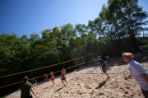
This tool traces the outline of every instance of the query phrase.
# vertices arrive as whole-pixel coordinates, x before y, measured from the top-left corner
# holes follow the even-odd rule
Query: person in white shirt
[[[126,77],[124,77],[126,81],[127,80],[133,78],[135,79],[140,86],[142,90],[142,92],[145,98],[148,98],[148,71],[145,69],[144,68],[142,65],[133,59],[133,54],[129,52],[126,52],[122,54],[123,60],[124,62],[128,64],[129,69],[130,73],[130,75]]]

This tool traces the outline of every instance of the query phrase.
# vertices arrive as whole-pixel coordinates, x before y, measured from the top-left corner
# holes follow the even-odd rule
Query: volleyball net
[[[45,66],[38,68],[25,71],[14,73],[6,75],[0,76],[0,80],[2,80],[1,84],[2,83],[1,85],[0,83],[0,89],[6,88],[9,87],[23,83],[22,78],[23,80],[24,76],[28,76],[30,81],[34,79],[40,79],[45,77],[45,73],[47,75],[49,75],[51,71],[54,72],[55,75],[58,75],[63,68],[67,71],[70,72],[75,70],[79,68],[81,64],[82,65],[85,64],[85,59],[88,55],[89,56],[94,54],[89,54],[86,56],[80,57],[65,61],[59,63],[53,64],[49,66]],[[11,79],[15,80],[10,82]]]

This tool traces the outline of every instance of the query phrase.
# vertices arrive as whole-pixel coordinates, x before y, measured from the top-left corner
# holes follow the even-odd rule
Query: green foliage
[[[143,42],[143,46],[144,50],[148,50],[148,40],[144,40]]]
[[[87,52],[91,52],[93,44],[96,40],[97,40],[95,35],[91,33],[84,34],[80,35],[82,36],[77,35],[77,29],[76,29],[70,24],[66,24],[60,27],[55,27],[52,29],[47,29],[43,31],[42,30],[42,35],[40,36],[36,33],[31,34],[31,36],[29,37],[25,36],[19,37],[15,35],[0,35],[0,67],[6,69],[7,73],[7,74],[13,72],[26,70],[43,66],[45,66],[59,62],[63,61],[68,60],[75,57],[79,57],[83,55],[86,55]],[[83,25],[85,32],[86,33],[86,27],[87,26]]]
[[[25,36],[19,37],[15,35],[0,35],[0,65],[1,69],[5,69],[9,73],[17,71],[21,71],[48,65],[59,62],[89,54],[90,53],[104,54],[105,53],[115,55],[113,54],[118,54],[124,51],[137,51],[138,43],[137,37],[141,31],[146,30],[144,27],[147,23],[146,19],[148,15],[142,9],[142,8],[138,6],[138,0],[108,0],[107,5],[103,7],[98,17],[88,22],[88,25],[81,24],[77,24],[76,26],[69,24],[62,25],[61,27],[55,27],[52,29],[47,29],[43,30],[41,36],[36,33],[32,33],[29,37]],[[148,49],[148,42],[146,41],[143,48]]]
[[[16,35],[1,35],[0,38],[0,65],[3,66],[7,66],[14,62],[19,62],[19,60],[16,56],[20,54],[20,51],[19,51],[21,47],[21,42],[19,38],[18,39]]]
[[[138,0],[108,0],[108,2],[107,6],[104,6],[101,11],[99,15],[100,18],[105,26],[104,32],[106,36],[106,38],[115,44],[126,46],[126,48],[130,48],[130,51],[137,51],[138,49],[138,42],[136,36],[142,31],[147,29],[143,26],[147,24],[146,17],[147,19],[147,13],[143,11],[141,7],[138,6]],[[116,41],[115,43],[115,40],[123,40],[121,41]],[[118,50],[120,50],[121,47],[120,46]],[[124,47],[122,51],[125,49]],[[128,43],[128,47],[127,45]]]

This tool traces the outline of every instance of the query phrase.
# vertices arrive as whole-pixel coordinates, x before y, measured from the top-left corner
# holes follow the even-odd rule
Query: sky
[[[79,23],[83,24],[87,24],[88,20],[93,20],[99,13],[103,5],[107,3],[107,0],[0,0],[0,34],[16,34],[20,36],[25,35],[29,35],[34,32],[39,34],[45,29],[51,29],[55,26],[62,26],[63,24],[70,23],[74,25]],[[139,0],[139,5],[145,9],[143,10],[148,12],[148,0]]]

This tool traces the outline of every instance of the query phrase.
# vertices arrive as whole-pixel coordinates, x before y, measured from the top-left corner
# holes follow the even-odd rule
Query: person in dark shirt
[[[111,78],[110,77],[107,72],[107,67],[106,69],[107,64],[106,64],[105,60],[108,60],[103,56],[97,58],[98,60],[99,63],[100,61],[101,68],[103,73],[107,76],[107,80]]]
[[[27,76],[25,76],[24,81],[24,82],[21,86],[21,98],[33,98],[31,94],[31,93],[36,97],[34,98],[38,98],[32,88],[32,84],[27,80],[29,80]]]

